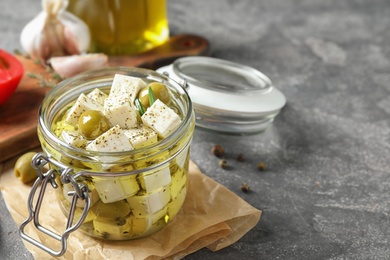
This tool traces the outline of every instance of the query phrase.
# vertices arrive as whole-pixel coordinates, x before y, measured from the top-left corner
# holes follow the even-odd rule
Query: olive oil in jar
[[[68,10],[76,15],[84,21],[89,27],[91,34],[91,41],[90,52],[98,52],[110,55],[130,55],[144,52],[162,44],[168,40],[169,36],[169,32],[166,8],[166,0],[69,0]]]

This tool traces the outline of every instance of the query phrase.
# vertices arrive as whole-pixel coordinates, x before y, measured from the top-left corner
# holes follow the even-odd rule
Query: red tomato
[[[7,101],[12,94],[13,94],[17,87],[22,77],[24,72],[24,68],[20,61],[15,57],[9,53],[1,49],[0,50],[0,105]]]

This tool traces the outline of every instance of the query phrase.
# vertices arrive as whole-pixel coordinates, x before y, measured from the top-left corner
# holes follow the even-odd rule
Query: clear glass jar
[[[62,82],[47,95],[42,103],[39,116],[38,135],[43,151],[50,159],[49,167],[59,173],[56,178],[58,187],[56,192],[61,209],[65,215],[69,215],[72,199],[71,195],[74,190],[74,184],[68,181],[64,183],[63,173],[69,169],[76,182],[87,186],[91,206],[80,229],[87,234],[93,237],[110,240],[126,240],[140,237],[153,233],[167,225],[179,211],[185,199],[187,188],[187,176],[189,164],[190,145],[195,125],[195,120],[191,102],[185,90],[176,82],[165,76],[149,70],[134,68],[109,68],[83,73]],[[60,140],[53,130],[53,125],[64,112],[77,98],[82,93],[87,93],[96,88],[108,92],[115,74],[123,74],[140,78],[146,82],[153,81],[161,82],[168,86],[175,107],[182,120],[181,125],[169,136],[155,144],[130,151],[122,152],[95,152],[73,147]],[[78,200],[75,210],[75,220],[79,219],[83,212],[86,201]]]
[[[100,52],[112,55],[125,55],[141,53],[160,45],[167,41],[169,37],[169,32],[166,5],[166,0],[73,0],[69,0],[68,10],[83,20],[89,27],[91,34],[91,52]]]

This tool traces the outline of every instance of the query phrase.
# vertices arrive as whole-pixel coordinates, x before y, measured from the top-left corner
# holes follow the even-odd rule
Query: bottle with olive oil
[[[83,20],[89,27],[91,34],[91,41],[90,52],[98,52],[110,55],[130,55],[144,52],[162,44],[168,40],[169,36],[169,32],[166,5],[166,0],[69,0],[68,10]]]

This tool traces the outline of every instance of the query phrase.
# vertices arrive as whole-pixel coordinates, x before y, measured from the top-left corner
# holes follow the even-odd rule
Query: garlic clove
[[[55,72],[59,74],[63,78],[71,77],[81,72],[106,67],[108,66],[108,56],[104,54],[88,54],[67,56],[57,57],[53,57],[48,60],[49,63]]]

